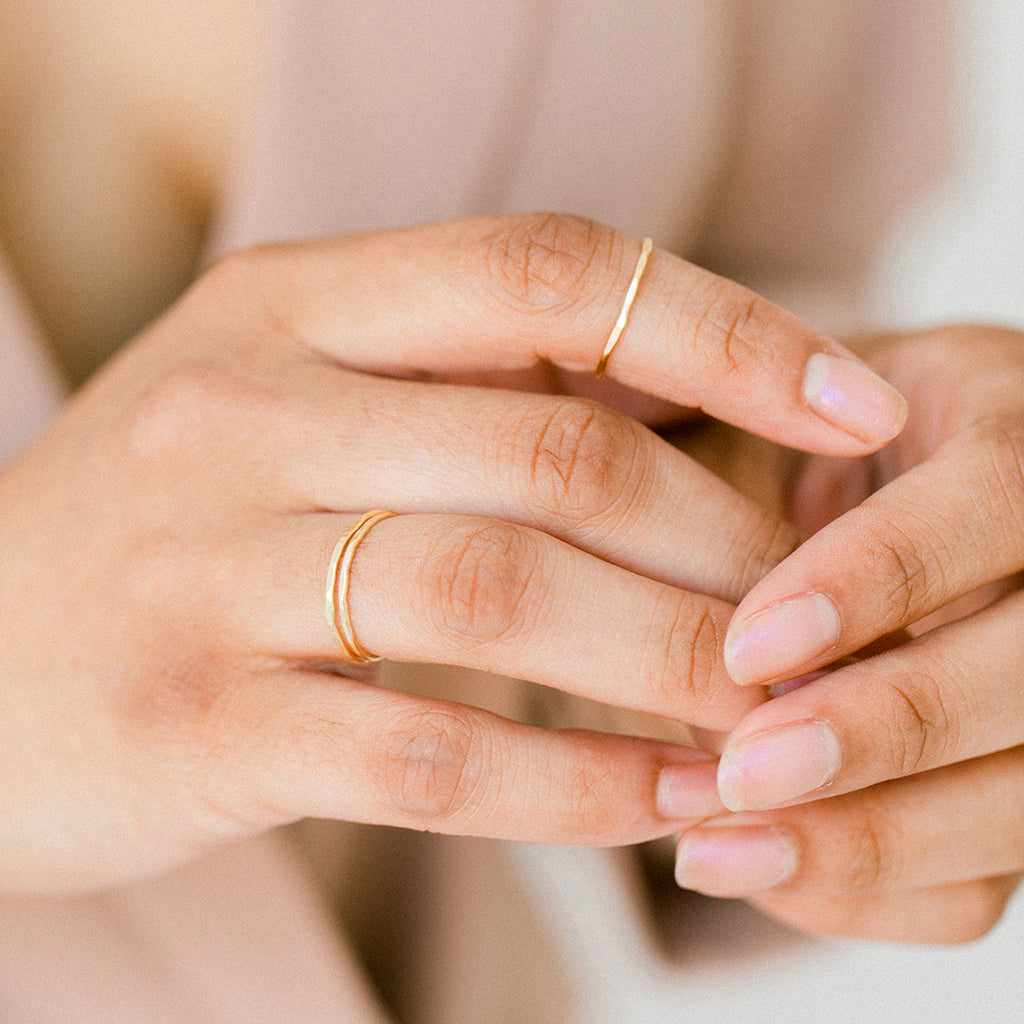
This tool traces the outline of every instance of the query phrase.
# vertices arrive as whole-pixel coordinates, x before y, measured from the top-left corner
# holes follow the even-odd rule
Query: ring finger
[[[544,533],[499,520],[461,515],[400,515],[376,524],[358,547],[352,564],[349,608],[356,635],[365,649],[393,660],[454,664],[529,680],[617,706],[651,712],[713,729],[728,728],[762,699],[761,691],[730,687],[722,662],[720,642],[732,609],[726,602],[681,590],[615,566]],[[323,616],[323,590],[335,541],[354,525],[357,516],[325,513],[275,518],[247,551],[233,553],[233,565],[247,567],[232,579],[233,591],[247,596],[231,606],[240,626],[267,654],[306,663],[345,660]]]

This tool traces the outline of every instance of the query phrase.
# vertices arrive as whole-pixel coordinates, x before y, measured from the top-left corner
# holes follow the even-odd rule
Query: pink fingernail
[[[705,818],[720,814],[725,810],[718,793],[717,776],[717,762],[712,760],[700,763],[688,763],[668,765],[662,769],[657,783],[656,806],[659,814],[667,820]]]
[[[799,859],[797,842],[790,830],[779,827],[747,827],[704,828],[683,840],[677,854],[675,877],[679,886],[715,896],[739,896],[768,889],[783,883],[795,874]]]
[[[740,685],[748,685],[793,675],[808,662],[826,653],[838,642],[841,631],[840,617],[834,603],[823,594],[812,592],[795,597],[770,607],[739,623],[731,624],[726,636],[724,651],[725,666],[731,678]]]
[[[900,432],[906,420],[908,407],[905,399],[898,391],[863,364],[851,359],[816,353],[807,362],[803,384],[803,395],[808,405],[826,421],[860,440],[870,443],[880,443],[890,440]]]
[[[735,746],[727,746],[718,767],[718,784],[721,800],[730,811],[771,809],[818,790],[834,780],[841,766],[841,748],[831,728],[823,722],[807,721],[781,727],[757,734]]]

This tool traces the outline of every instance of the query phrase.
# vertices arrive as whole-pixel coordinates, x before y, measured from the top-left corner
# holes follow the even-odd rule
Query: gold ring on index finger
[[[651,237],[645,237],[642,243],[641,251],[618,317],[599,360],[594,375],[599,378],[605,374],[608,361],[624,330],[642,278],[647,266],[648,260],[653,248],[653,243]]]

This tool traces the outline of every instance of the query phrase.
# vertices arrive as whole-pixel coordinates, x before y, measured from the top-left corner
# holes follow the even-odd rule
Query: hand
[[[794,517],[806,527],[820,525],[853,504],[766,577],[741,601],[726,638],[726,661],[734,680],[744,684],[769,684],[825,668],[895,630],[910,629],[917,637],[829,673],[752,711],[731,734],[718,770],[721,797],[730,810],[682,836],[678,876],[683,883],[718,894],[747,895],[773,915],[808,931],[887,939],[940,942],[969,940],[996,923],[1024,870],[1024,600],[1017,575],[1024,567],[1024,335],[986,328],[955,328],[923,335],[875,339],[870,360],[908,396],[912,412],[905,432],[882,453],[850,464],[811,458],[794,487]]]
[[[391,659],[451,663],[503,673],[626,707],[726,728],[764,698],[729,685],[718,653],[735,597],[794,546],[794,532],[631,420],[586,400],[443,384],[466,373],[592,368],[633,273],[638,244],[607,229],[569,219],[528,217],[477,221],[256,250],[230,256],[78,395],[52,431],[0,478],[0,718],[1,888],[66,892],[117,882],[179,862],[223,840],[308,815],[534,840],[620,844],[668,833],[679,825],[659,809],[658,792],[690,793],[690,812],[700,814],[715,791],[708,758],[682,746],[612,735],[531,728],[464,705],[391,692],[342,660],[323,615],[323,588],[332,547],[361,511],[381,506],[403,514],[377,525],[360,547],[352,571],[351,616],[364,646]],[[749,292],[662,253],[655,253],[609,373],[662,399],[704,408],[788,444],[846,456],[871,451],[902,425],[903,400],[840,347]]]

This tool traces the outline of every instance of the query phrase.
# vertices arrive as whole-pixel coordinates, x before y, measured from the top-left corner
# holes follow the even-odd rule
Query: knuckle
[[[800,547],[801,537],[794,526],[768,509],[756,506],[750,510],[745,527],[736,542],[739,548],[738,569],[732,582],[733,589],[723,596],[735,604],[761,579]]]
[[[855,892],[869,892],[878,890],[899,879],[900,869],[897,852],[900,848],[896,825],[875,811],[859,814],[846,823],[846,836],[847,856],[844,867],[844,887]]]
[[[610,765],[589,753],[579,758],[566,775],[564,782],[565,788],[564,811],[558,827],[566,842],[593,842],[595,838],[613,836],[621,824],[621,808],[617,806],[613,795],[616,789],[616,781]]]
[[[383,739],[372,773],[382,787],[383,795],[392,807],[421,827],[449,823],[471,809],[483,781],[488,747],[482,721],[466,707],[420,709],[405,712],[382,733]]]
[[[712,365],[720,372],[732,373],[756,362],[758,325],[766,317],[762,314],[768,302],[752,291],[724,279],[712,277],[692,288],[681,303],[675,304],[679,321],[678,337],[688,341],[694,365]]]
[[[486,243],[487,280],[503,305],[519,313],[558,313],[573,309],[584,300],[595,268],[609,266],[615,247],[615,232],[591,220],[562,214],[542,213],[506,219]]]
[[[887,725],[888,767],[894,778],[916,774],[944,761],[946,749],[956,744],[952,731],[957,716],[951,714],[943,697],[941,688],[932,683],[925,684],[921,675],[895,674],[888,680],[883,718]]]
[[[435,626],[449,639],[462,644],[479,645],[512,638],[519,632],[529,611],[528,595],[539,565],[540,553],[536,539],[531,532],[500,521],[488,521],[454,530],[450,529],[427,550],[423,577],[426,590],[426,606],[433,614]]]
[[[208,758],[223,748],[232,731],[238,694],[239,672],[226,654],[212,650],[177,656],[166,653],[158,665],[151,665],[126,679],[122,694],[119,720],[125,736],[132,745],[143,742],[147,749],[175,750],[176,754],[169,763],[195,766],[199,752],[205,751]]]
[[[302,291],[288,287],[288,282],[299,272],[307,279],[315,270],[310,247],[288,242],[266,242],[228,252],[218,258],[190,290],[188,298],[208,314],[211,309],[229,317],[228,329],[249,337],[268,328],[280,338],[308,347],[295,324],[298,311],[295,297]]]
[[[284,243],[263,243],[228,251],[221,255],[207,268],[194,287],[204,290],[208,289],[216,294],[218,298],[242,299],[251,296],[254,291],[260,291],[266,274],[279,262],[284,254],[290,247]]]
[[[999,516],[985,516],[986,529],[991,529],[993,524],[1008,523],[1015,538],[1024,530],[1024,420],[992,416],[976,421],[967,431],[967,443],[982,455],[976,462],[979,473],[998,507]]]
[[[678,712],[682,702],[687,705],[686,717],[698,724],[717,721],[715,704],[720,691],[716,685],[723,677],[718,653],[724,645],[724,631],[708,602],[695,601],[686,593],[672,592],[662,600],[672,603],[665,614],[656,615],[643,648],[647,653],[642,678],[646,679],[650,706],[645,710]]]
[[[203,273],[197,282],[198,288],[208,288],[222,294],[246,293],[252,285],[254,277],[258,277],[260,273],[257,266],[267,254],[267,250],[259,246],[231,249],[218,256]]]
[[[924,560],[915,550],[914,544],[899,527],[890,522],[884,535],[875,536],[864,551],[863,562],[866,578],[881,582],[880,598],[885,604],[890,621],[906,624],[914,620],[916,609],[933,584]]]
[[[569,520],[582,521],[601,517],[621,503],[631,503],[643,478],[640,432],[632,422],[594,403],[576,399],[558,400],[539,424],[533,419],[520,434],[525,440],[515,444],[517,461],[526,463],[528,499],[547,511]]]
[[[242,424],[250,421],[254,414],[254,394],[238,375],[214,360],[191,360],[175,367],[149,383],[134,397],[120,424],[127,453],[141,461],[158,461],[166,466],[171,459],[193,463],[238,434]]]

